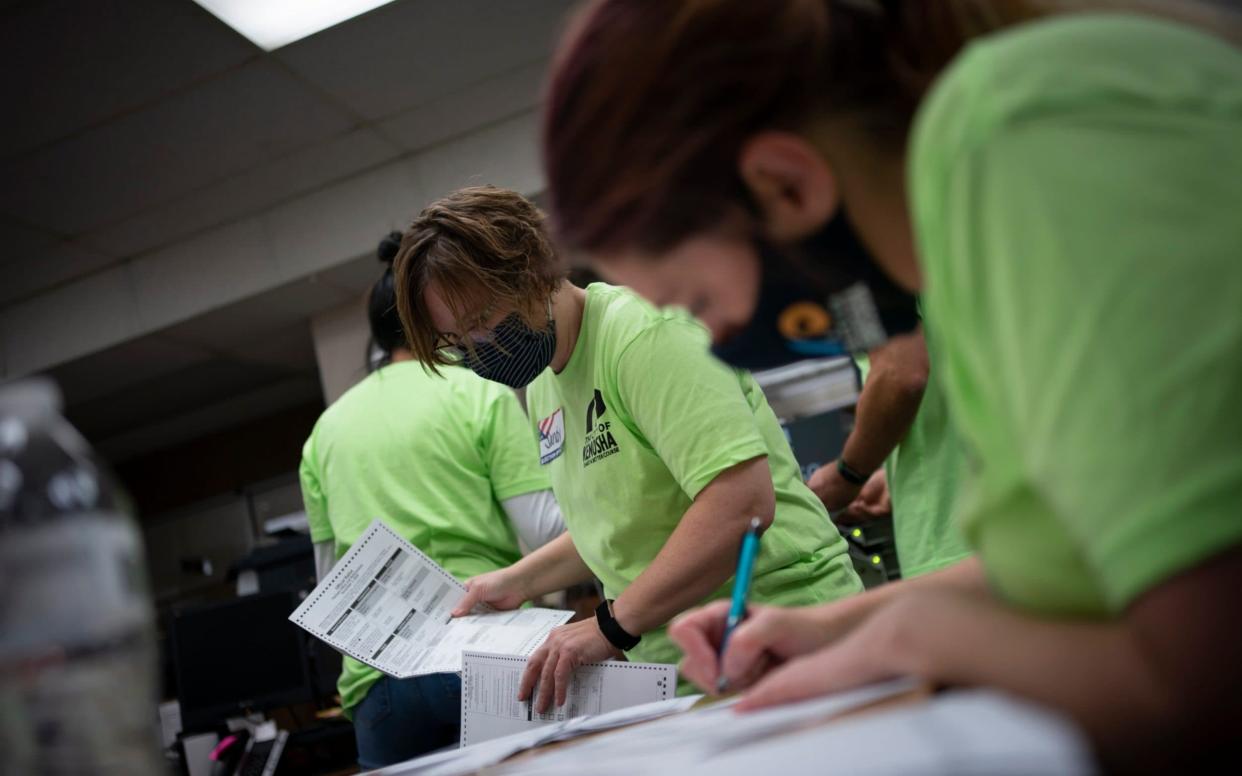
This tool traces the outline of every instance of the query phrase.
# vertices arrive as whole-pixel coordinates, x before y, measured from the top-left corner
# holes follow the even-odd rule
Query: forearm
[[[1043,620],[1018,613],[993,600],[971,596],[954,609],[944,610],[937,627],[913,629],[897,638],[887,648],[900,654],[890,656],[904,671],[939,684],[992,687],[1040,703],[1070,716],[1085,730],[1106,762],[1127,771],[1152,765],[1132,758],[1144,748],[1136,742],[1154,743],[1169,727],[1168,703],[1149,664],[1124,624]]]
[[[828,640],[837,638],[855,627],[879,609],[906,596],[924,591],[956,591],[981,597],[989,597],[985,573],[979,561],[973,556],[934,572],[910,579],[884,584],[857,595],[805,609],[809,614],[819,621],[828,634]]]
[[[854,469],[868,474],[878,468],[905,436],[917,416],[929,371],[922,332],[893,340],[871,353],[871,369],[856,406],[854,429],[846,441],[841,456]]]
[[[528,600],[593,579],[592,573],[576,550],[569,533],[563,533],[557,538],[545,544],[510,567],[509,571],[520,579],[523,593]]]
[[[739,465],[722,474],[699,495],[649,566],[615,601],[614,610],[618,623],[630,633],[639,634],[662,626],[678,614],[701,601],[718,588],[734,573],[739,545],[752,517],[759,516],[767,526],[772,521],[775,507],[770,485],[771,475],[765,458],[757,458]],[[762,482],[768,484],[766,489],[757,486]]]

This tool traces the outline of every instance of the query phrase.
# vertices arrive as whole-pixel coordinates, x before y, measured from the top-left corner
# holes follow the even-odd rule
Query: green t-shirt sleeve
[[[737,374],[710,355],[706,330],[690,321],[670,317],[647,328],[626,345],[617,362],[615,376],[618,393],[627,415],[658,455],[691,500],[721,472],[740,463],[769,453]]]
[[[1242,123],[1159,111],[1101,98],[1092,111],[1010,118],[1003,127],[964,128],[956,153],[927,152],[941,167],[915,170],[943,183],[918,195],[927,205],[919,231],[936,235],[928,253],[944,260],[927,281],[954,289],[942,308],[928,311],[967,377],[956,386],[963,409],[980,435],[1001,434],[1014,451],[984,462],[984,466],[1011,471],[1047,504],[1092,570],[1114,612],[1168,578],[1242,541],[1242,411],[1242,265],[1238,260],[1242,229],[1237,203],[1242,202]]]
[[[513,392],[502,386],[496,386],[485,409],[485,419],[481,426],[480,446],[496,500],[500,501],[528,493],[549,489],[550,484],[538,461],[538,447],[528,420]]]
[[[322,491],[314,447],[314,433],[304,444],[302,457],[299,468],[299,476],[304,506],[310,528],[312,542],[320,542],[334,540],[334,533],[328,517],[327,497]]]

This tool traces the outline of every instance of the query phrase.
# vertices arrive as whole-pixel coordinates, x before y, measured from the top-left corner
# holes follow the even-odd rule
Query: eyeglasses
[[[438,333],[434,343],[434,349],[441,354],[450,358],[459,358],[466,353],[467,347],[463,339],[454,334]],[[474,338],[474,345],[477,346],[491,339],[492,335],[490,331],[485,339]]]
[[[495,328],[499,327],[513,313],[510,313],[490,327],[477,327],[483,330],[480,335],[470,335],[463,337],[454,333],[437,332],[434,347],[436,351],[452,359],[460,359],[473,347],[492,343],[496,340]],[[496,307],[494,303],[487,306],[477,319],[483,324],[496,316]],[[549,298],[546,305],[547,322],[550,326],[553,321],[551,303]],[[467,337],[471,342],[467,344]]]

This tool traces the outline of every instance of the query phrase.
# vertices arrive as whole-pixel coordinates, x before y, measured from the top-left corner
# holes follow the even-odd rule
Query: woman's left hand
[[[558,627],[551,631],[544,643],[531,657],[522,676],[518,699],[522,701],[527,700],[538,687],[538,695],[533,708],[539,713],[544,713],[550,708],[554,699],[558,707],[565,703],[569,683],[573,670],[582,664],[622,657],[621,653],[602,634],[595,619],[591,618]]]

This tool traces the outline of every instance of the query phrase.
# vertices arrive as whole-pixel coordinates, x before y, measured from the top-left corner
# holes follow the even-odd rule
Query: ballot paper
[[[293,622],[341,652],[396,678],[461,671],[461,653],[465,648],[527,657],[541,644],[551,630],[571,618],[573,612],[535,608],[477,614],[452,619],[451,612],[466,593],[465,585],[377,519],[290,617]]]
[[[589,715],[597,715],[647,703],[669,699],[676,693],[677,669],[672,665],[612,661],[584,664],[574,669],[568,685],[565,703],[560,706],[553,705],[544,714],[535,710],[532,702],[518,701],[518,691],[527,660],[523,657],[467,651],[463,654],[460,746],[464,747],[524,730]]]

